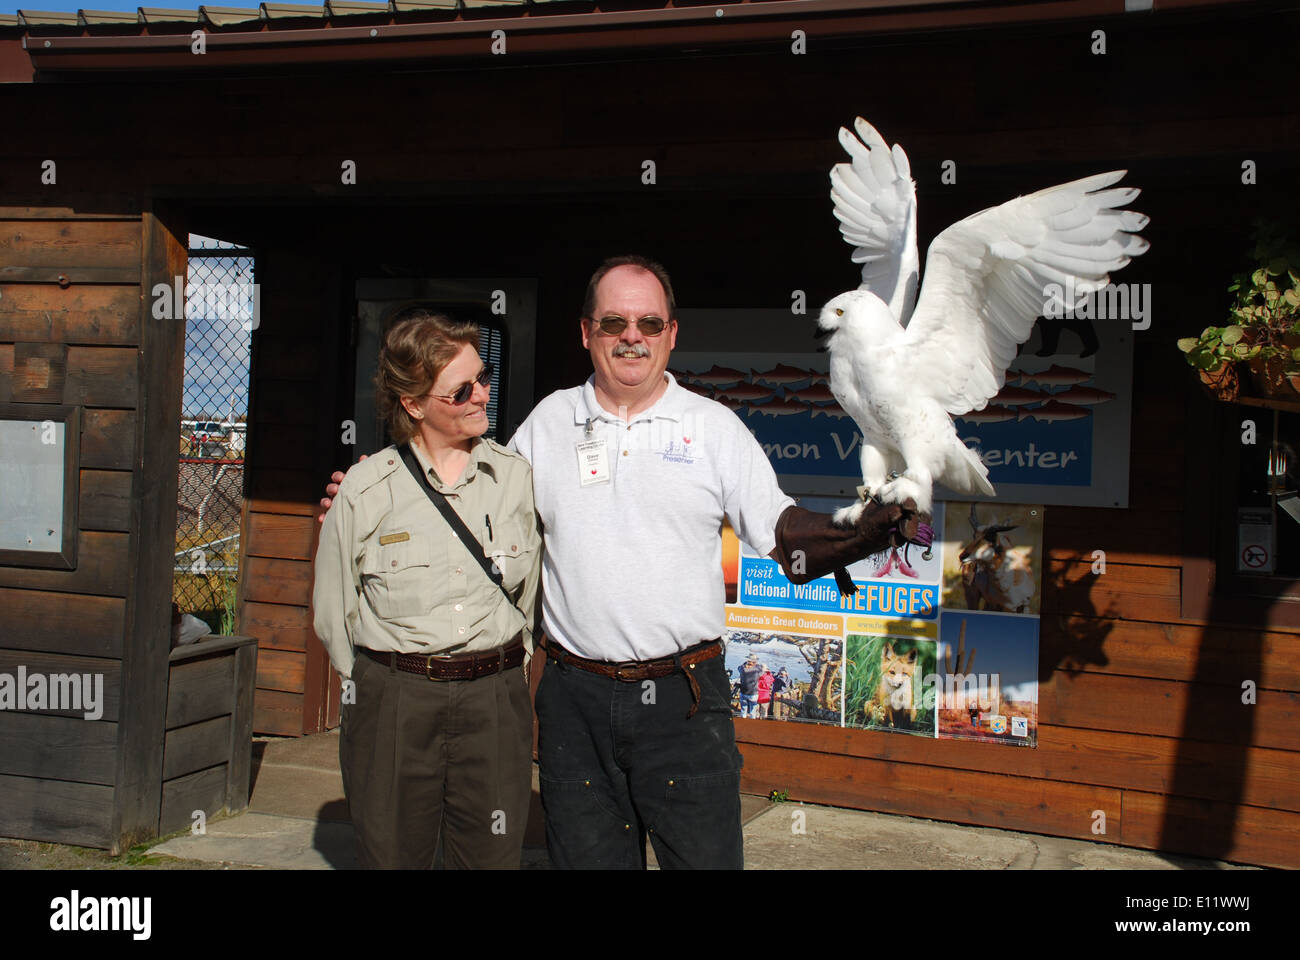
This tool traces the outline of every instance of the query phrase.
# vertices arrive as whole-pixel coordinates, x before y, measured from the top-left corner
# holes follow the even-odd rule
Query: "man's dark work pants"
[[[520,666],[474,680],[430,680],[420,675],[398,671],[359,653],[352,673],[356,702],[342,705],[340,756],[344,785],[357,841],[358,860],[363,867],[429,868],[433,862],[441,827],[446,867],[519,869],[528,812],[532,766],[532,714],[528,686]]]
[[[538,716],[541,795],[546,817],[548,853],[555,867],[644,869],[647,833],[661,868],[743,868],[739,784],[742,759],[736,748],[727,679],[721,656],[695,664],[694,673],[701,693],[698,710],[688,719],[693,694],[682,671],[656,680],[623,682],[548,659],[535,699]]]

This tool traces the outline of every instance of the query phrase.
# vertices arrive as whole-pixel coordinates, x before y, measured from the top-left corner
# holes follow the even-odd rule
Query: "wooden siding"
[[[246,470],[248,475],[242,522],[240,591],[238,601],[240,631],[259,640],[253,728],[260,733],[303,735],[336,725],[339,682],[311,628],[312,561],[318,536],[317,504],[329,473],[347,464],[333,452],[342,427],[332,416],[341,392],[332,372],[345,345],[339,341],[341,296],[338,272],[302,252],[275,247],[259,252],[256,270],[263,292],[259,330],[253,341],[252,378]]]
[[[141,275],[144,256],[142,218],[108,197],[87,198],[88,208],[118,212],[84,215],[80,210],[0,209],[0,401],[71,403],[82,406],[80,453],[77,567],[71,570],[0,567],[0,606],[5,612],[0,636],[0,670],[11,673],[23,665],[28,672],[103,674],[101,717],[89,721],[81,710],[0,713],[0,835],[112,847],[118,823],[119,752],[124,734],[123,663],[128,650],[132,581],[132,495],[136,488],[138,414],[141,403]],[[32,350],[57,351],[66,365],[55,396],[33,394],[14,383],[14,358]],[[166,649],[158,655],[165,671]]]

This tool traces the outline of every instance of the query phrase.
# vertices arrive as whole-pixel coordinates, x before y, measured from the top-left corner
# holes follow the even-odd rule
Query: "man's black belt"
[[[379,663],[391,666],[400,671],[422,675],[431,680],[473,680],[519,666],[525,661],[522,631],[504,646],[492,651],[451,655],[425,655],[382,652],[363,647],[355,648]]]
[[[621,681],[632,682],[661,678],[680,671],[686,676],[692,693],[693,702],[687,717],[693,716],[698,707],[700,696],[698,684],[693,673],[696,664],[721,655],[724,650],[719,638],[703,641],[677,654],[652,660],[612,662],[594,660],[577,656],[543,635],[539,640],[539,644],[549,656],[563,664]]]

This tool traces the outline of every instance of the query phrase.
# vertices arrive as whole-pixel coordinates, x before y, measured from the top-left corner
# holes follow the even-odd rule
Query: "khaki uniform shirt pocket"
[[[526,537],[522,526],[516,521],[502,521],[494,532],[494,539],[488,544],[486,554],[502,573],[503,585],[513,594],[522,584],[537,561],[540,542],[534,543]]]
[[[381,545],[376,537],[368,546],[360,571],[363,593],[377,615],[384,620],[398,620],[427,615],[437,602],[437,583],[433,569],[432,546],[427,537],[413,535],[409,540]]]

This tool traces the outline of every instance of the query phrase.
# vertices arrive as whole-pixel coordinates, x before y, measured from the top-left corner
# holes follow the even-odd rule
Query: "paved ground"
[[[976,869],[999,870],[1068,869],[1252,869],[1222,862],[1154,853],[1110,845],[799,803],[773,803],[764,798],[742,796],[746,869]],[[70,868],[235,869],[350,869],[356,865],[338,763],[337,733],[295,739],[259,738],[254,744],[254,789],[249,811],[239,816],[208,820],[205,836],[182,835],[119,857],[67,846],[0,840],[0,869]],[[535,780],[533,809],[525,839],[524,867],[534,869],[549,868]]]

